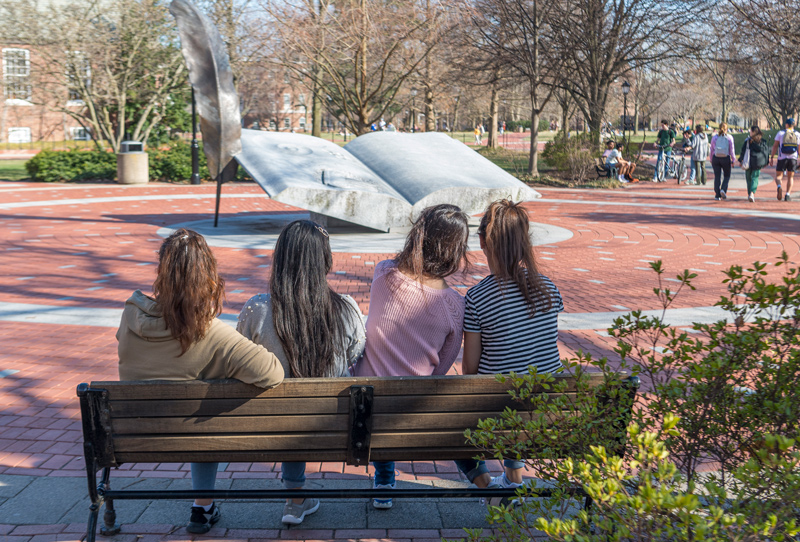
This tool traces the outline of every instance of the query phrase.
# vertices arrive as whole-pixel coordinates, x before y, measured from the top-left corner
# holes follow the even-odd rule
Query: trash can
[[[120,151],[117,155],[117,178],[119,184],[140,184],[149,182],[149,169],[148,154],[144,151],[144,147],[143,143],[135,141],[123,141],[120,146]]]

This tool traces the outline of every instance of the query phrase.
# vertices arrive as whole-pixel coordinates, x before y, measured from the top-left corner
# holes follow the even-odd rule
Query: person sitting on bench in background
[[[490,204],[481,220],[478,231],[481,248],[486,256],[491,274],[467,292],[464,326],[465,333],[462,369],[464,374],[524,374],[529,372],[529,366],[535,367],[537,373],[553,373],[563,370],[558,348],[558,313],[565,310],[559,290],[550,279],[539,272],[530,237],[528,212],[519,204],[505,199]],[[522,483],[523,461],[513,458],[504,460],[504,473],[491,480],[492,485],[507,488],[519,487]]]
[[[627,161],[622,157],[625,146],[624,142],[621,141],[616,143],[616,149],[619,154],[617,164],[617,168],[619,175],[618,180],[623,183],[634,182],[633,174],[636,168],[636,164],[631,161]]]
[[[235,379],[264,388],[274,387],[284,380],[284,371],[278,358],[262,346],[255,344],[217,318],[222,310],[225,280],[218,274],[216,259],[202,236],[194,231],[181,228],[164,240],[159,250],[157,274],[153,287],[153,298],[138,290],[126,301],[119,329],[117,333],[120,380],[173,380]],[[197,499],[192,507],[187,532],[199,534],[206,533],[220,518],[220,510],[211,499]],[[197,490],[214,489],[218,463],[191,463],[192,487]]]
[[[291,223],[283,229],[275,245],[269,294],[260,294],[253,297],[242,308],[237,329],[246,337],[274,352],[280,361],[287,376],[296,378],[349,376],[351,368],[362,355],[365,344],[365,331],[362,314],[357,304],[350,296],[337,294],[327,282],[327,274],[331,272],[333,260],[328,233],[323,227],[309,220],[300,220]],[[317,498],[287,500],[282,517],[283,524],[299,525],[307,515],[317,512],[320,503]],[[288,489],[304,488],[306,462],[283,462],[281,472],[283,484]]]
[[[616,143],[612,140],[608,140],[606,143],[606,149],[603,153],[602,157],[604,161],[602,165],[607,174],[610,179],[618,175],[617,164],[621,155],[616,148]]]
[[[464,298],[448,286],[446,278],[462,269],[467,262],[469,228],[467,215],[454,205],[441,204],[424,209],[408,234],[403,250],[393,259],[380,262],[376,267],[370,293],[369,317],[367,321],[367,342],[364,356],[356,368],[356,376],[426,376],[447,374],[460,353],[463,334]],[[376,462],[374,488],[395,488],[395,463],[390,461]],[[480,476],[484,487],[491,481],[486,466],[472,460],[455,462],[473,483]],[[372,505],[377,509],[392,508],[392,500],[375,498]]]

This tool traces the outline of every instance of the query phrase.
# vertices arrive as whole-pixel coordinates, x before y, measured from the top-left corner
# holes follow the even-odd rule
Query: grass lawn
[[[24,166],[27,160],[0,160],[0,181],[17,181],[29,178],[29,176]]]

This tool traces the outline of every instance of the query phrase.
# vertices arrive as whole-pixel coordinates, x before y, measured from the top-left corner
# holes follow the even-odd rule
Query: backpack
[[[715,157],[724,157],[729,156],[730,152],[730,143],[726,136],[717,136],[715,144]]]
[[[780,149],[781,154],[786,155],[790,155],[794,154],[798,152],[798,145],[800,138],[797,132],[792,130],[785,131],[782,143]]]

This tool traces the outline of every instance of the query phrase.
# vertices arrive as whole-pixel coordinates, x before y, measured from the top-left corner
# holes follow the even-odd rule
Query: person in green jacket
[[[738,160],[741,167],[746,165],[745,174],[749,201],[754,202],[759,180],[760,170],[769,163],[769,147],[767,143],[763,138],[763,134],[761,130],[758,126],[752,126],[749,133],[749,137],[744,141]],[[749,163],[743,164],[745,156],[747,150],[749,150]]]

